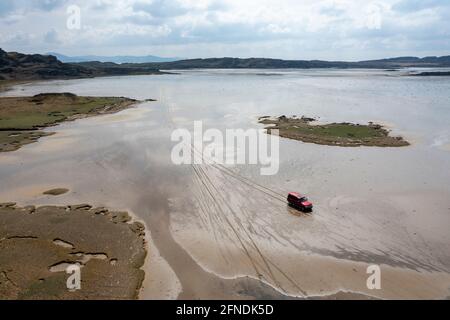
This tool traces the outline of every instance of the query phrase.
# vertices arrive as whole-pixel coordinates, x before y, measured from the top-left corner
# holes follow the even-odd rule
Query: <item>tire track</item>
[[[219,221],[221,217],[230,228],[237,239],[245,255],[249,260],[256,274],[260,278],[265,276],[260,271],[260,269],[270,276],[268,281],[272,282],[280,289],[285,291],[275,275],[272,268],[279,272],[285,278],[301,293],[306,296],[307,294],[298,284],[295,280],[294,280],[277,265],[265,256],[247,229],[240,220],[239,216],[217,188],[213,182],[207,170],[201,165],[190,164],[193,170],[197,179],[205,189],[207,194],[212,201],[214,209],[207,205],[209,210],[205,210],[203,206],[199,204],[203,213],[209,215],[209,222],[213,231],[214,237],[219,246],[219,250],[221,250],[213,220]],[[214,163],[208,166],[214,168],[226,176],[231,177],[245,185],[264,194],[277,201],[286,204],[285,196],[277,191],[257,183],[245,177],[210,159],[210,163]],[[203,153],[200,153],[191,142],[190,147],[192,159],[196,155],[204,159]],[[236,226],[229,220],[221,202],[222,202],[234,218]],[[177,128],[171,116],[170,103],[168,103],[168,117],[173,128]],[[254,250],[264,265],[260,265],[258,261],[254,259],[250,251],[250,247]],[[248,211],[241,207],[246,223],[250,224]],[[244,239],[238,229],[243,231],[246,239]],[[245,242],[249,242],[250,246],[248,248]],[[202,202],[198,197],[196,201]]]
[[[240,243],[243,250],[245,254],[248,258],[254,269],[257,275],[258,273],[259,275],[259,271],[248,250],[239,234],[236,230],[232,224],[227,218],[222,209],[220,205],[217,201],[214,196],[214,193],[201,177],[201,175],[197,169],[195,165],[192,165],[193,168],[200,180],[203,185],[216,205],[217,209],[218,209],[217,212],[220,212],[224,218],[226,222],[233,232]]]
[[[246,227],[241,224],[243,223],[237,222],[239,226],[244,232],[248,239],[251,243],[253,248],[257,253],[260,258],[263,262],[267,269],[265,270],[269,275],[271,281],[281,290],[285,291],[280,283],[277,279],[272,270],[271,266],[274,268],[282,275],[301,293],[306,296],[307,294],[299,285],[295,280],[294,280],[285,272],[277,265],[263,254],[251,235],[249,233]],[[219,196],[223,198],[220,192],[211,181],[209,176],[205,172],[205,177],[209,183]],[[225,199],[222,199],[228,209],[233,215],[237,219],[239,219],[237,214],[226,201]],[[249,223],[248,219],[248,215],[246,215],[247,221],[245,222]],[[248,252],[248,249],[245,251]],[[257,274],[260,275],[260,273]]]

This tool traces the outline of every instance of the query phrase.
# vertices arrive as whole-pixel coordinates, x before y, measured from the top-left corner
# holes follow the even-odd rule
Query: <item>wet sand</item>
[[[241,273],[270,285],[287,295],[295,297],[328,297],[343,291],[383,299],[425,299],[446,298],[450,285],[450,276],[444,266],[434,266],[416,261],[409,264],[404,261],[395,259],[392,254],[382,253],[378,255],[355,251],[350,256],[350,251],[341,255],[331,251],[326,252],[311,248],[311,234],[296,234],[296,227],[318,234],[322,241],[332,242],[334,236],[349,236],[327,230],[316,221],[314,214],[304,214],[287,207],[281,194],[246,180],[223,167],[197,167],[199,184],[194,183],[194,193],[197,198],[197,207],[193,210],[183,210],[186,204],[177,199],[173,199],[171,231],[178,243],[189,252],[204,269],[225,278],[237,278]],[[381,265],[383,281],[382,290],[369,290],[366,285],[368,267],[374,264]],[[398,238],[406,245],[407,239]],[[247,194],[252,194],[252,198],[247,198]],[[260,197],[263,193],[267,198]]]
[[[310,247],[304,244],[311,236],[294,235],[292,227],[301,227],[314,232],[322,232],[324,241],[331,241],[329,232],[322,229],[314,215],[304,215],[287,208],[282,195],[246,180],[224,167],[207,166],[193,169],[194,178],[190,193],[194,196],[197,208],[193,207],[186,198],[167,197],[168,189],[147,187],[148,193],[137,193],[134,186],[128,184],[117,201],[113,201],[107,194],[97,193],[95,205],[117,205],[125,199],[134,205],[126,209],[141,217],[145,217],[150,239],[150,255],[145,265],[146,277],[140,298],[223,299],[340,298],[441,298],[445,297],[450,281],[448,274],[437,269],[415,271],[420,265],[408,265],[391,259],[367,255],[340,256],[331,251],[313,255]],[[42,195],[42,191],[51,189],[52,184],[32,186],[22,189],[11,189],[3,196],[19,198],[26,202],[51,203],[83,202],[89,195],[74,184],[75,180],[58,177],[62,184],[72,192],[56,197]],[[372,263],[382,263],[383,281],[383,291],[372,292],[365,285],[367,277],[366,268]],[[134,109],[129,118],[125,115],[110,115],[90,122],[108,124],[107,118],[111,117],[111,124],[133,119]],[[36,150],[53,150],[53,139],[58,139],[56,135],[42,141],[32,148]],[[116,170],[112,180],[126,181],[127,165],[120,174]],[[248,193],[257,194],[256,203],[245,198]],[[79,132],[71,130],[70,135],[78,136]],[[211,194],[222,195],[217,199],[211,198]],[[103,167],[108,168],[110,164],[103,162]],[[226,205],[222,197],[229,199]],[[254,209],[265,207],[263,211]],[[103,189],[97,186],[97,192]]]
[[[283,141],[281,148],[283,156],[279,175],[267,179],[257,175],[258,168],[209,166],[177,167],[170,164],[170,134],[172,129],[189,119],[190,108],[179,101],[172,102],[166,95],[155,104],[143,104],[136,108],[97,118],[85,119],[57,127],[57,133],[15,152],[0,157],[0,176],[9,186],[0,185],[0,199],[14,200],[22,204],[45,204],[90,203],[128,211],[145,221],[148,232],[150,253],[144,266],[146,274],[140,298],[229,298],[238,299],[261,298],[391,298],[395,299],[444,298],[449,296],[448,214],[448,191],[439,184],[445,182],[445,173],[440,173],[441,179],[422,180],[423,176],[433,176],[433,170],[446,161],[445,154],[426,159],[428,164],[418,171],[416,165],[422,161],[418,149],[420,145],[379,153],[375,150],[343,150],[338,153],[330,147],[303,144],[296,141]],[[285,206],[285,193],[293,190],[305,191],[317,207],[313,215],[298,214]],[[368,290],[366,268],[372,264],[380,264],[382,271],[382,290]],[[43,191],[58,187],[68,188],[71,192],[57,197],[42,195]],[[71,82],[81,92],[91,93],[100,87],[79,88],[84,82]],[[195,111],[208,119],[209,109],[204,109]],[[180,88],[181,100],[188,101]],[[65,83],[60,90],[68,91]],[[256,114],[270,114],[259,110]],[[405,163],[404,158],[415,159]],[[227,123],[235,119],[227,117]]]

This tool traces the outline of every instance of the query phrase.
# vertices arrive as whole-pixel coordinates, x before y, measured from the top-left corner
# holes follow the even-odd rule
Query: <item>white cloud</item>
[[[450,10],[450,0],[375,0],[367,3],[356,0],[155,0],[47,0],[41,1],[3,0],[0,4],[0,48],[31,52],[61,51],[67,54],[144,54],[148,53],[174,55],[188,57],[202,57],[215,55],[250,56],[265,56],[285,58],[296,58],[357,59],[408,54],[420,55],[437,54],[448,54],[450,50],[449,36],[450,24],[448,17]],[[69,4],[79,4],[82,14],[82,30],[72,31],[65,28],[67,18],[65,8]],[[24,40],[24,34],[33,34],[33,39]]]

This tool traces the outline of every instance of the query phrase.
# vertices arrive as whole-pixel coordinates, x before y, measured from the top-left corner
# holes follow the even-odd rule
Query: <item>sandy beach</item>
[[[373,82],[366,82],[368,72],[362,79],[352,74],[342,79],[316,77],[312,87],[304,87],[305,83],[313,81],[307,74],[287,75],[269,78],[256,75],[246,77],[210,72],[152,77],[133,77],[77,80],[42,83],[16,87],[3,94],[28,96],[53,89],[89,96],[111,96],[111,92],[139,100],[155,97],[158,102],[144,102],[137,107],[116,113],[64,123],[44,130],[56,133],[12,152],[0,154],[0,200],[17,202],[19,207],[49,205],[60,206],[81,203],[128,212],[145,223],[148,254],[142,269],[145,275],[139,298],[144,299],[443,299],[450,297],[450,256],[448,251],[450,216],[448,173],[444,169],[450,160],[448,151],[432,146],[433,130],[444,130],[444,119],[429,120],[433,128],[419,125],[414,117],[397,117],[402,104],[391,98],[395,90],[414,90],[408,80],[390,78],[392,90],[383,97],[372,97]],[[327,122],[368,122],[375,119],[392,124],[393,134],[400,132],[409,140],[409,132],[421,138],[411,146],[399,148],[338,148],[282,139],[280,149],[280,172],[274,177],[260,177],[258,167],[210,165],[176,166],[170,162],[170,134],[174,128],[189,127],[193,120],[203,119],[208,127],[261,127],[256,120],[263,114],[308,114]],[[306,192],[315,204],[314,214],[302,214],[288,207],[285,198],[289,191]],[[367,268],[373,264],[381,266],[382,290],[370,290],[367,286]],[[48,190],[65,187],[69,192],[56,196],[42,194]],[[348,105],[362,105],[363,110],[350,108],[343,115],[342,100]],[[392,103],[375,116],[372,104],[386,105]],[[298,84],[298,96],[292,97],[292,83]],[[420,86],[427,86],[429,79],[417,77]],[[441,90],[441,100],[442,106],[447,98],[447,91]],[[354,82],[359,83],[358,92],[349,89]],[[334,91],[339,91],[343,98],[336,101]],[[439,88],[446,88],[449,84],[443,80]],[[344,92],[340,81],[347,81]],[[210,83],[207,92],[203,90],[205,83]],[[292,101],[302,101],[302,107]]]

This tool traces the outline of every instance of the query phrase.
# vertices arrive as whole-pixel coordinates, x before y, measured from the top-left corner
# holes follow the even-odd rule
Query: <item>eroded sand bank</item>
[[[110,211],[104,208],[93,208],[88,204],[68,206],[33,206],[19,207],[12,203],[2,203],[0,209],[0,299],[133,299],[137,298],[144,278],[143,266],[146,253],[144,239],[144,226],[138,222],[129,223],[131,219],[127,213]],[[80,268],[80,285],[77,291],[67,287],[67,268],[73,264]]]

